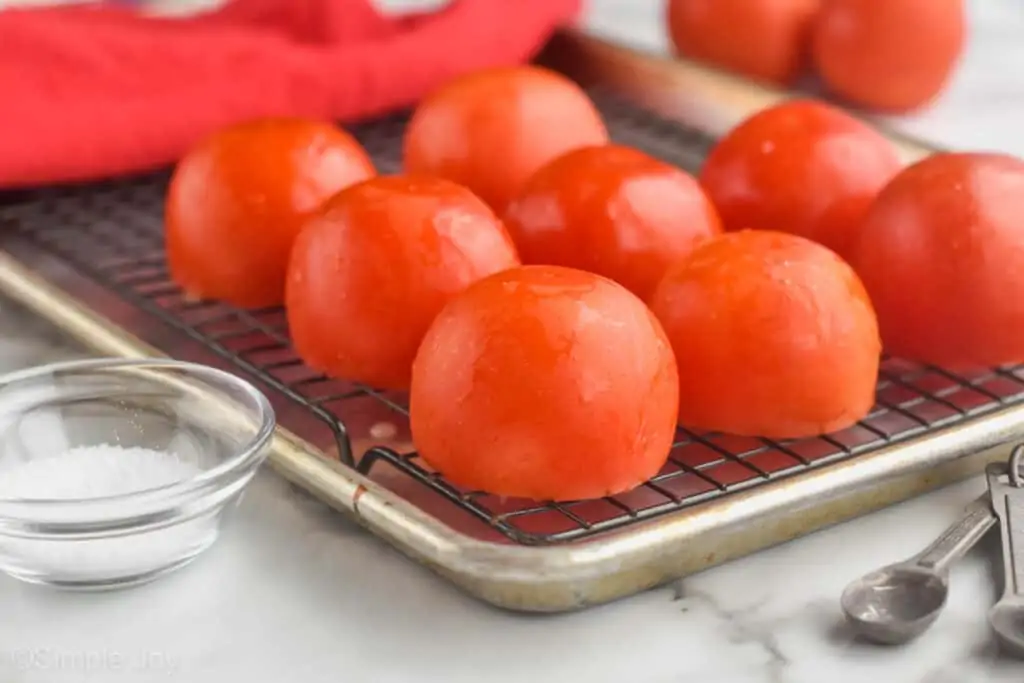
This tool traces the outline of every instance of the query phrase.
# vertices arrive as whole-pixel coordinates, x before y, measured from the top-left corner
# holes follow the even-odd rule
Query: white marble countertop
[[[934,629],[908,648],[880,649],[855,643],[838,614],[838,594],[849,579],[924,547],[983,488],[981,480],[971,481],[706,572],[669,587],[575,615],[528,618],[500,612],[473,601],[321,505],[297,493],[268,471],[258,479],[218,546],[190,568],[147,587],[111,594],[62,594],[0,578],[0,683],[37,683],[186,681],[190,683],[220,683],[231,679],[256,683],[416,683],[421,681],[513,683],[822,683],[1021,683],[1024,664],[998,658],[984,620],[996,590],[990,571],[995,549],[982,548],[953,569],[950,603]],[[1024,7],[1019,0],[973,0],[973,42],[951,91],[933,110],[915,120],[900,123],[909,131],[946,146],[1000,149],[1024,154],[1019,118],[1024,109]],[[658,3],[641,0],[594,0],[586,21],[596,30],[651,49],[661,49]],[[0,341],[0,361],[5,366],[23,366],[69,349],[40,346],[46,335],[2,309],[6,339]]]

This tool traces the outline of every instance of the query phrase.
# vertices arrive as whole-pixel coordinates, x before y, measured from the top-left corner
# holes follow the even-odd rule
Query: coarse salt
[[[196,466],[164,452],[138,447],[124,448],[113,444],[73,448],[63,453],[41,457],[0,469],[0,500],[71,500],[96,498],[129,494],[162,487],[192,478],[202,471]]]
[[[0,538],[0,555],[5,565],[19,572],[36,575],[43,580],[104,581],[130,577],[161,569],[193,556],[213,542],[217,533],[217,510],[174,525],[116,537],[81,540],[9,537]],[[144,448],[102,445],[74,448],[62,453],[10,464],[0,469],[0,500],[87,500],[147,491],[191,479],[203,471],[197,466],[168,453]]]

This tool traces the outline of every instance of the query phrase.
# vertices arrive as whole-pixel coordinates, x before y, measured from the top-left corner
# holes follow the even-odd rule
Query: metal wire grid
[[[562,503],[510,500],[454,487],[411,452],[376,446],[356,453],[349,429],[350,418],[356,419],[357,405],[371,401],[386,409],[400,430],[408,431],[405,397],[326,377],[305,367],[291,350],[283,310],[242,311],[219,303],[189,301],[169,279],[164,261],[161,214],[166,175],[128,182],[44,192],[27,202],[0,209],[0,216],[25,239],[65,261],[123,299],[181,331],[310,413],[330,429],[342,462],[372,476],[383,462],[494,528],[512,542],[531,545],[564,543],[619,528],[817,467],[859,455],[1024,399],[1024,365],[960,374],[888,358],[883,362],[875,408],[865,420],[842,432],[810,439],[782,441],[693,432],[680,428],[667,465],[657,476],[628,493],[596,500]],[[596,94],[614,138],[691,169],[698,164],[711,140],[600,94]],[[374,157],[381,172],[396,171],[403,117],[394,117],[357,127],[353,131]]]

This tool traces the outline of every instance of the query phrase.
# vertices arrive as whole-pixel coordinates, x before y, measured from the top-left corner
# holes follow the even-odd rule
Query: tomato
[[[696,180],[682,170],[628,147],[608,145],[574,150],[543,166],[527,183],[522,193],[510,204],[504,219],[525,263],[562,265],[590,271],[613,279],[645,299],[670,264],[688,253],[696,244],[721,231],[718,215]]]
[[[442,176],[469,187],[500,213],[529,177],[544,164],[565,152],[578,147],[604,143],[609,138],[601,116],[583,91],[566,77],[539,67],[523,66],[484,70],[456,79],[426,98],[416,110],[406,129],[403,145],[405,171]]]
[[[740,231],[710,240],[669,270],[650,301],[671,342],[677,359],[681,389],[679,423],[693,429],[776,438],[808,437],[846,428],[867,415],[873,404],[881,351],[877,321],[865,289],[850,266],[832,252],[802,237],[767,231]]]
[[[309,366],[336,377],[390,389],[407,389],[415,351],[432,320],[450,298],[480,278],[519,264],[512,240],[491,210],[469,190],[449,181],[429,177],[379,176],[349,188],[332,197],[306,225],[295,242],[289,266],[286,291],[287,320],[296,352]]]
[[[967,29],[964,0],[830,0],[824,4],[814,29],[812,44],[813,60],[822,79],[832,91],[854,103],[877,109],[900,112],[922,107],[938,96],[952,75],[964,47]]]
[[[671,40],[680,55],[706,62],[749,77],[781,84],[789,84],[799,76],[806,66],[806,50],[814,17],[822,0],[670,0],[667,7],[667,23]]]
[[[896,148],[886,138],[866,124],[828,104],[807,100],[793,100],[768,108],[752,116],[732,130],[713,148],[702,169],[700,179],[719,211],[726,230],[757,229],[781,231],[809,238],[843,254],[850,238],[877,193],[902,167]]]
[[[239,124],[214,134],[191,150],[178,164],[171,180],[165,204],[165,235],[168,264],[172,278],[192,297],[220,299],[241,307],[258,308],[281,304],[290,247],[305,217],[338,190],[374,175],[374,166],[364,150],[350,135],[328,123],[295,119],[267,119]]]
[[[594,498],[626,491],[655,475],[664,466],[674,437],[678,387],[675,361],[662,329],[641,300],[613,281],[582,271],[554,266],[523,266],[481,280],[451,301],[439,314],[424,339],[414,364],[410,400],[412,438],[424,460],[458,486],[510,497],[563,500]]]
[[[1024,232],[1020,223],[1024,213],[1024,161],[998,154],[972,153],[946,153],[934,155],[907,168],[882,191],[862,225],[851,258],[873,299],[879,318],[883,340],[890,354],[953,368],[997,365],[1024,361]]]

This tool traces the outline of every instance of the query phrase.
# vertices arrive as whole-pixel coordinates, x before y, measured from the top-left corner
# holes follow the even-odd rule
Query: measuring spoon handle
[[[945,572],[951,564],[965,554],[999,521],[992,507],[990,495],[986,492],[966,507],[961,517],[949,527],[930,545],[911,560],[914,564],[939,572]]]
[[[987,469],[992,505],[1000,524],[1004,566],[1005,586],[1003,598],[1000,602],[1016,597],[1020,598],[1024,597],[1024,487],[1015,486],[1010,480],[1005,466],[990,465]]]

